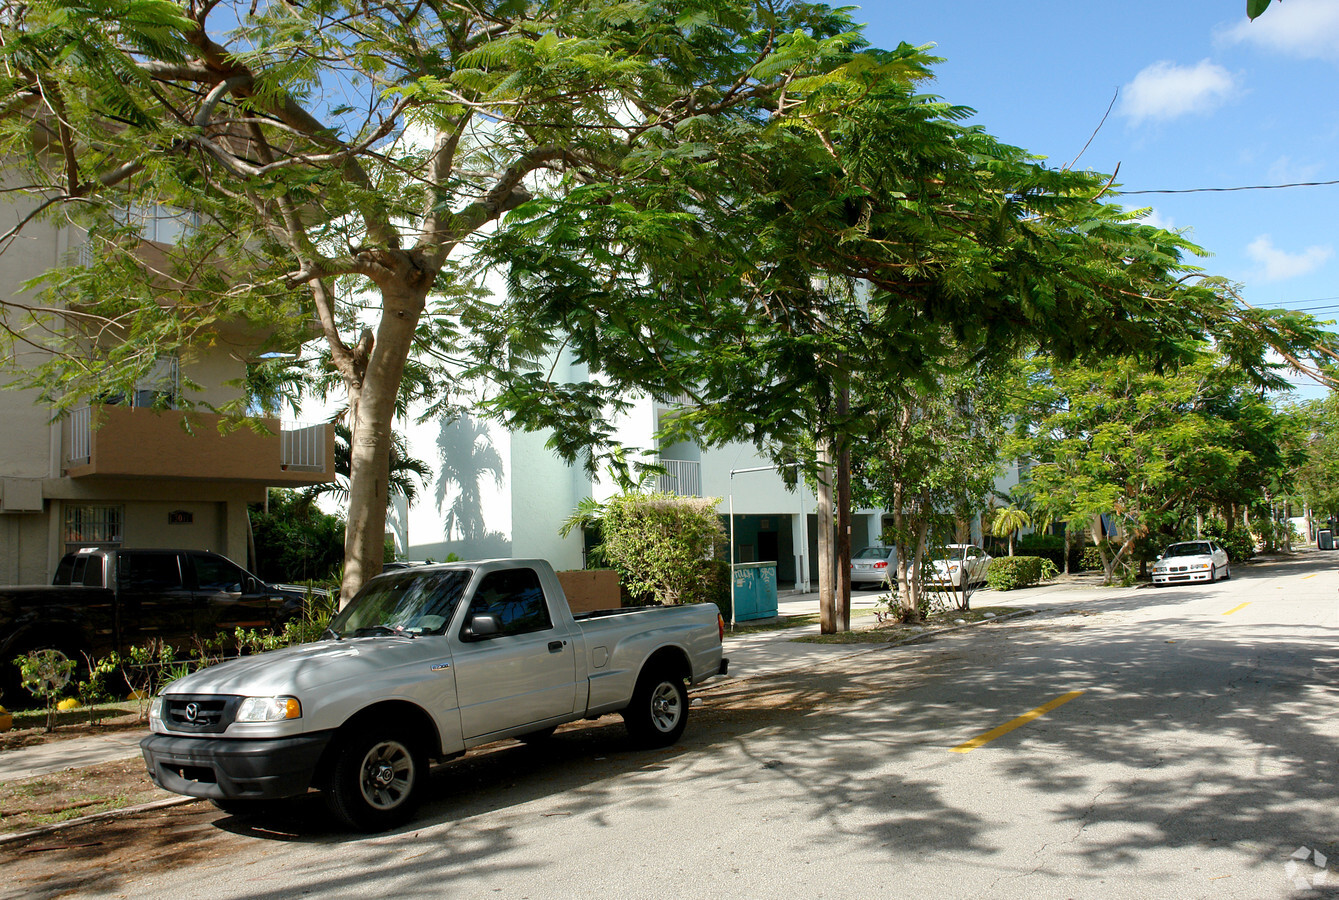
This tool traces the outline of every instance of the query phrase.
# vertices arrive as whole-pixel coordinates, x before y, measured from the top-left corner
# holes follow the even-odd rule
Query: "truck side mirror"
[[[501,632],[497,618],[491,614],[481,613],[474,613],[469,618],[463,631],[463,637],[467,640],[477,640],[497,635]]]

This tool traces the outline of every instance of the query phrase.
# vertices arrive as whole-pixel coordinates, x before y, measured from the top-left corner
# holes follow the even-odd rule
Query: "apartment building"
[[[333,480],[333,434],[327,424],[298,425],[264,418],[265,434],[244,428],[221,433],[219,416],[176,409],[181,384],[187,381],[204,389],[195,399],[216,405],[238,398],[239,384],[265,337],[241,321],[225,324],[181,357],[162,358],[128,396],[106,396],[77,404],[71,415],[53,419],[53,410],[35,390],[0,389],[0,584],[49,583],[61,554],[81,546],[206,549],[245,563],[248,559],[248,503],[263,502],[268,487],[295,487]],[[0,288],[5,300],[32,301],[16,287],[50,269],[78,260],[84,232],[76,227],[35,221],[0,256]],[[188,222],[160,210],[140,210],[145,254],[159,253]],[[41,364],[44,351],[19,340],[12,355],[0,357],[0,385],[10,381],[16,369]],[[18,222],[22,207],[0,205],[0,233]],[[0,308],[10,328],[24,327],[19,312]]]
[[[545,446],[548,435],[510,432],[498,424],[468,417],[429,423],[401,422],[413,455],[430,463],[438,474],[412,509],[400,502],[387,524],[407,558],[442,560],[452,553],[465,559],[508,555],[544,557],[561,569],[583,568],[586,546],[579,531],[563,539],[558,532],[584,498],[606,500],[620,490],[610,478],[589,475],[582,466],[567,465]],[[663,467],[648,488],[681,495],[719,498],[717,509],[728,532],[733,515],[734,558],[738,562],[776,561],[779,583],[806,589],[818,582],[816,498],[806,486],[788,490],[780,472],[750,444],[737,443],[707,450],[691,442],[664,444],[656,437],[665,419],[683,409],[682,402],[641,396],[611,422],[616,438],[633,459]],[[853,516],[851,541],[855,549],[878,543],[883,526],[883,510],[860,509]],[[582,381],[587,373],[571,361],[555,361],[554,377],[560,380]]]

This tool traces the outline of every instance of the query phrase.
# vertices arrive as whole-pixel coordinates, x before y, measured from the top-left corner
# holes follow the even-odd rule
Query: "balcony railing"
[[[257,483],[283,487],[333,481],[333,432],[328,424],[292,423],[269,418],[263,420],[269,433],[256,432],[246,427],[220,431],[221,416],[172,410],[156,410],[114,405],[97,405],[72,411],[64,427],[64,459],[66,473],[73,478],[96,476],[140,478],[176,478]]]
[[[83,407],[73,411],[67,419],[66,434],[67,462],[73,464],[85,464],[89,461],[91,449],[91,408]]]
[[[282,422],[281,427],[281,468],[320,472],[325,471],[325,455],[327,424],[307,424],[292,422]]]
[[[675,460],[661,460],[657,463],[667,471],[657,477],[657,486],[659,491],[687,497],[701,497],[701,462]]]

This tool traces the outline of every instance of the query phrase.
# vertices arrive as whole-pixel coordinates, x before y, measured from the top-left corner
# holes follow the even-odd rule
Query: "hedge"
[[[993,559],[987,574],[987,584],[991,588],[1000,592],[1034,585],[1055,576],[1057,572],[1053,562],[1045,558],[1034,556],[1007,556]]]

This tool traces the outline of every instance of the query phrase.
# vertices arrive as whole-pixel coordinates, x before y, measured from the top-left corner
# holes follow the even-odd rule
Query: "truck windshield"
[[[435,571],[405,571],[372,579],[330,623],[329,630],[338,638],[362,637],[391,634],[418,635],[444,633],[473,573],[468,569],[450,569]]]

